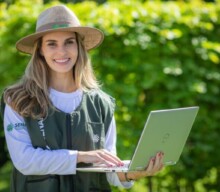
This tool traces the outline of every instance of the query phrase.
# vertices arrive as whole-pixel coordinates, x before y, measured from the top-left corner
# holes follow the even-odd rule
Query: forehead
[[[64,40],[70,38],[76,38],[76,34],[74,32],[70,32],[56,31],[58,32],[53,32],[46,34],[42,37],[43,41],[50,40]]]

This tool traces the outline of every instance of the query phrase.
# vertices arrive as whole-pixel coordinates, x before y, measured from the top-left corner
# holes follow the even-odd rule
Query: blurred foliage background
[[[219,89],[220,85],[220,1],[145,1],[126,0],[122,1],[103,1],[62,1],[78,15],[82,25],[94,26],[104,31],[106,38],[100,47],[90,52],[90,54],[97,77],[103,84],[103,89],[117,99],[116,117],[118,136],[117,146],[119,156],[123,159],[128,159],[132,154],[148,114],[150,110],[199,105],[200,110],[180,160],[177,165],[164,168],[162,172],[153,177],[149,177],[136,182],[133,188],[127,191],[170,192],[216,192],[220,191],[220,144],[220,129],[219,125],[220,115]],[[30,57],[15,50],[15,42],[22,37],[35,31],[35,22],[38,15],[41,11],[50,6],[59,3],[58,1],[47,1],[35,0],[29,1],[15,0],[0,1],[0,91],[20,78]],[[0,134],[0,191],[5,192],[9,191],[9,181],[11,166],[4,138],[4,133],[1,125]],[[125,190],[112,187],[114,191],[125,191]]]

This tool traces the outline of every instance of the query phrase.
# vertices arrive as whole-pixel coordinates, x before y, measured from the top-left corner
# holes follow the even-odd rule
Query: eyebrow
[[[53,39],[49,39],[44,42],[56,42],[58,41]],[[75,41],[76,37],[71,37],[64,40],[66,41],[74,39]]]

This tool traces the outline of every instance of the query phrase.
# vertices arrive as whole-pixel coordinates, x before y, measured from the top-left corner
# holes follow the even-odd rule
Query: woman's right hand
[[[122,166],[124,165],[122,161],[115,155],[111,153],[104,149],[100,149],[102,150],[86,151],[78,151],[77,162],[78,163],[88,163],[105,164],[105,165],[110,167],[113,166]]]

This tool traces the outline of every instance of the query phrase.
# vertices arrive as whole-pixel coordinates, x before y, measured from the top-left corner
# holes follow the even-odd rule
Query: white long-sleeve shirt
[[[6,141],[10,156],[14,165],[19,171],[25,175],[36,175],[57,174],[59,175],[76,174],[77,154],[77,150],[58,149],[60,150],[44,150],[41,148],[34,148],[32,145],[31,140],[26,127],[23,117],[14,111],[10,106],[6,105],[4,115],[4,128]],[[59,92],[53,89],[50,89],[50,98],[54,106],[64,112],[69,113],[73,111],[80,105],[82,98],[83,92],[80,90],[70,93],[65,93]],[[114,117],[113,118],[106,135],[105,145],[105,149],[109,151],[114,154],[116,154],[116,125]],[[106,173],[108,182],[112,185],[117,186],[128,188],[132,186],[133,182],[120,182],[120,181],[116,173]]]

